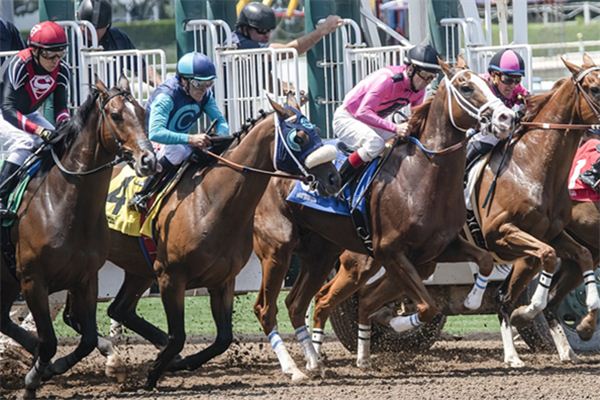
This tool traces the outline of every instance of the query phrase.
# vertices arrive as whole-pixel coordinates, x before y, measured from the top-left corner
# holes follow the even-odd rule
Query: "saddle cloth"
[[[597,161],[600,156],[598,149],[600,145],[600,140],[596,139],[589,139],[578,149],[574,158],[569,175],[568,188],[571,199],[576,201],[585,202],[596,202],[600,201],[600,193],[595,191],[579,179],[579,175],[591,168],[592,165]]]

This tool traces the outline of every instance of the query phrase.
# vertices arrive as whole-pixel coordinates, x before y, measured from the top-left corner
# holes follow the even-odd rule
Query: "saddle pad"
[[[576,201],[585,202],[596,202],[600,201],[600,193],[595,191],[579,179],[579,175],[591,168],[592,165],[597,161],[600,156],[596,146],[600,146],[600,140],[596,139],[589,139],[578,149],[574,158],[569,175],[568,188],[571,199]]]
[[[20,206],[29,183],[31,179],[37,172],[41,167],[42,159],[37,159],[39,160],[35,161],[23,176],[21,180],[17,185],[10,195],[8,201],[8,209],[16,214],[18,211]],[[3,219],[2,222],[2,227],[11,227],[14,223],[16,219]],[[0,167],[1,169],[1,162]]]

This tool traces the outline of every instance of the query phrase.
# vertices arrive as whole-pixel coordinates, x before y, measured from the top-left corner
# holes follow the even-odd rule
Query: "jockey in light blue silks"
[[[204,133],[190,134],[190,132],[204,112],[211,121],[216,120],[216,133],[221,136],[229,134],[229,127],[223,115],[217,106],[212,90],[216,76],[215,64],[205,55],[197,52],[191,52],[181,57],[177,64],[177,75],[167,80],[154,91],[146,107],[146,121],[150,140],[161,145],[158,154],[162,171],[147,180],[142,189],[132,200],[132,206],[140,210],[145,210],[145,201],[149,194],[160,181],[190,156],[194,148],[205,148],[210,145],[210,137]]]

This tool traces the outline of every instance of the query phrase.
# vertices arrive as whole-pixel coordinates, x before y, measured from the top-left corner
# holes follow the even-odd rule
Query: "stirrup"
[[[7,208],[5,209],[0,209],[0,220],[12,220],[17,218],[19,216],[15,212]]]
[[[149,195],[144,195],[137,193],[133,196],[133,197],[128,204],[128,208],[131,210],[134,210],[140,213],[144,213],[147,212],[147,203]]]

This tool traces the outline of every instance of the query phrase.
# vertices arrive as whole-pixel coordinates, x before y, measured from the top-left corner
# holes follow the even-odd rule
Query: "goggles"
[[[522,79],[522,77],[517,75],[509,75],[501,74],[500,76],[500,80],[503,84],[508,85],[516,85],[520,83]]]
[[[437,74],[421,70],[418,70],[416,74],[423,80],[427,82],[430,82],[434,80],[437,76]]]
[[[214,80],[203,81],[195,79],[191,79],[190,81],[190,85],[195,89],[199,89],[206,90],[210,89],[214,84]]]
[[[61,59],[65,56],[66,52],[66,51],[65,47],[61,49],[51,50],[41,49],[39,55],[43,58],[48,60],[55,61]]]
[[[253,27],[252,27],[258,34],[265,35],[271,32],[273,30],[271,29],[261,29]]]

